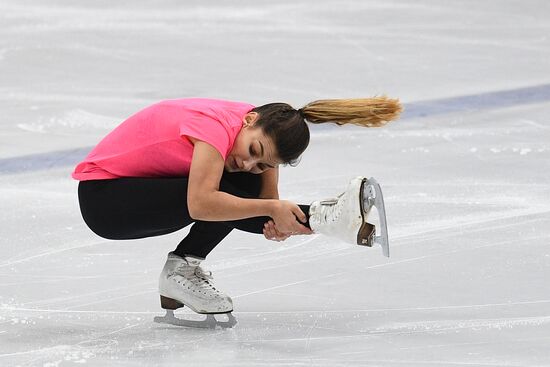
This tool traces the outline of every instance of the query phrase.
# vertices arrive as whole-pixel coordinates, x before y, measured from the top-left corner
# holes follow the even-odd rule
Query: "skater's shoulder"
[[[192,98],[187,98],[169,99],[163,100],[157,103],[157,105],[174,106],[186,107],[197,110],[227,109],[244,108],[249,110],[255,107],[255,106],[247,102],[224,99],[213,98],[191,97]]]

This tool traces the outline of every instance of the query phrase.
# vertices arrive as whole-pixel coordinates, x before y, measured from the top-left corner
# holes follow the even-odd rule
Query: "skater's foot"
[[[233,306],[231,298],[215,288],[212,282],[213,280],[211,272],[203,270],[200,266],[200,259],[187,256],[182,258],[172,252],[168,254],[167,260],[159,279],[159,290],[161,298],[161,307],[168,310],[173,310],[184,306],[187,306],[197,313],[202,313],[211,314],[232,312]]]
[[[368,239],[372,232],[373,225],[365,222],[365,214],[363,211],[363,194],[362,189],[366,178],[360,176],[351,180],[345,192],[337,196],[336,198],[313,202],[310,207],[309,213],[310,217],[309,220],[311,228],[314,232],[337,238],[351,244],[364,244]]]
[[[335,198],[331,199],[313,202],[310,207],[309,216],[310,226],[315,233],[319,233],[336,238],[348,243],[372,247],[374,243],[379,243],[382,237],[376,235],[376,228],[374,224],[367,222],[367,218],[372,207],[376,206],[380,220],[381,229],[386,238],[383,246],[384,254],[388,256],[386,223],[380,187],[374,178],[368,179],[360,176],[351,180],[346,190]]]

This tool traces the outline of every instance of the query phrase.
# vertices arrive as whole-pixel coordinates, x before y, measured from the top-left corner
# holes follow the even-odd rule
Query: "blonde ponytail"
[[[391,99],[384,96],[379,97],[354,99],[330,99],[313,101],[299,110],[307,121],[316,124],[330,122],[340,125],[347,124],[352,124],[367,127],[379,127],[384,125],[389,121],[397,119],[402,110],[402,107],[398,99]]]

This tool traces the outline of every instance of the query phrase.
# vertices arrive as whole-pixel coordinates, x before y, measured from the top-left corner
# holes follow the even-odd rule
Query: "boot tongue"
[[[204,270],[199,266],[202,260],[202,259],[195,258],[193,257],[187,256],[186,255],[185,260],[187,263],[191,268],[190,270],[189,268],[190,274],[193,274],[199,278],[203,280],[212,279],[212,274],[210,271],[206,271]]]
[[[188,264],[189,265],[195,267],[199,266],[202,260],[192,257],[187,256],[186,255],[185,260]]]

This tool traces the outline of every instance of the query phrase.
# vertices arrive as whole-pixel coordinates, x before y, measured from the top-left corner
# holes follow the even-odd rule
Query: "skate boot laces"
[[[212,272],[204,270],[199,266],[193,266],[186,264],[182,264],[177,268],[176,272],[182,276],[196,286],[205,289],[209,289],[217,293],[221,292],[214,287],[214,285],[209,281],[213,280]]]
[[[337,220],[342,210],[343,205],[336,205],[339,204],[343,204],[343,200],[342,197],[345,193],[342,193],[335,198],[331,198],[320,201],[320,214],[322,218],[322,222],[326,223],[330,221],[331,222]]]

